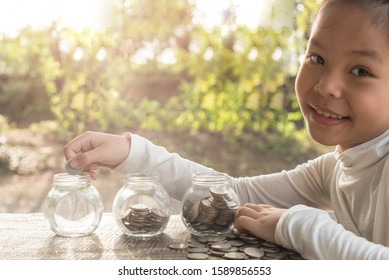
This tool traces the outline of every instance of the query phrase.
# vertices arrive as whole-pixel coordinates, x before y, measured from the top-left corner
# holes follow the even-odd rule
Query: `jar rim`
[[[147,181],[157,181],[159,180],[159,176],[157,175],[149,175],[142,173],[127,173],[129,174],[125,174],[124,177],[126,181],[134,181],[138,182]]]
[[[90,182],[91,178],[89,174],[84,173],[79,175],[71,175],[67,173],[58,173],[53,176],[53,180],[58,183],[66,183],[85,182]]]
[[[227,181],[229,177],[228,174],[222,172],[210,171],[208,172],[196,172],[192,174],[192,180],[196,181],[205,182],[214,182]]]

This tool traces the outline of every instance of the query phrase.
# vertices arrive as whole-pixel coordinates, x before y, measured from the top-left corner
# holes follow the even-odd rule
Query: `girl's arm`
[[[347,230],[340,224],[333,220],[327,212],[317,209],[308,207],[301,205],[297,205],[285,211],[282,215],[276,227],[275,234],[276,242],[284,247],[292,249],[300,253],[304,258],[309,259],[337,260],[341,259],[356,260],[368,260],[389,259],[389,247],[374,243]]]
[[[304,204],[317,207],[326,208],[330,209],[329,196],[322,187],[323,183],[321,173],[327,174],[329,171],[325,169],[333,167],[332,160],[333,156],[329,154],[300,166],[293,170],[268,175],[240,178],[230,178],[230,184],[237,194],[242,205],[249,202],[254,203],[265,203],[277,207],[288,208],[296,204]],[[126,136],[131,138],[131,149],[127,159],[118,166],[115,170],[121,173],[128,173],[141,172],[149,174],[159,175],[161,182],[172,197],[181,200],[186,190],[191,184],[191,175],[195,172],[201,172],[210,171],[214,170],[184,158],[175,153],[170,153],[163,147],[155,145],[148,140],[135,134],[128,134]],[[331,161],[330,165],[323,163]]]

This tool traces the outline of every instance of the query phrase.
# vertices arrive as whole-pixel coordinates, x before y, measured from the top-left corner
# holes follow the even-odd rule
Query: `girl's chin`
[[[314,129],[310,129],[308,126],[308,132],[311,138],[318,143],[325,146],[335,146],[339,144],[337,140],[336,142],[336,135],[333,136],[332,134],[327,131],[323,129],[322,130]]]

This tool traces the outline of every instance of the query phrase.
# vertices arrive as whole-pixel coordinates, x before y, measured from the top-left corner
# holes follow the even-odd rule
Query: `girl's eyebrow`
[[[355,49],[357,50],[352,50],[347,53],[351,56],[360,56],[368,58],[375,61],[376,63],[380,64],[384,63],[383,62],[381,55],[376,51],[371,49]],[[318,39],[312,38],[309,40],[309,44],[318,48],[324,51],[327,49],[317,40]]]
[[[382,59],[380,55],[375,50],[367,49],[362,49],[360,50],[354,50],[350,51],[350,54],[353,55],[362,56],[373,60],[379,64],[382,64]]]
[[[314,46],[322,50],[325,50],[324,46],[316,39],[314,38],[310,38],[309,40],[309,44]]]

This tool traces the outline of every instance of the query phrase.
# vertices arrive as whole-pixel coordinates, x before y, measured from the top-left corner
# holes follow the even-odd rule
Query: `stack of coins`
[[[167,222],[168,218],[159,214],[149,206],[142,204],[138,204],[130,206],[128,210],[122,219],[124,226],[131,231],[138,232],[156,232],[160,230]]]
[[[301,255],[294,251],[282,247],[274,243],[270,243],[251,234],[240,234],[234,229],[232,233],[215,236],[216,235],[207,235],[198,237],[194,236],[187,242],[181,242],[175,241],[173,246],[169,246],[169,248],[174,249],[186,250],[188,254],[188,259],[220,259],[243,260],[247,259],[270,260],[279,260],[283,259],[292,260],[302,260]]]
[[[228,230],[234,222],[236,214],[239,206],[233,201],[231,196],[225,188],[213,187],[209,189],[211,196],[203,198],[199,201],[194,203],[188,200],[183,203],[183,216],[188,224],[193,228],[199,232],[210,231],[222,232]]]

